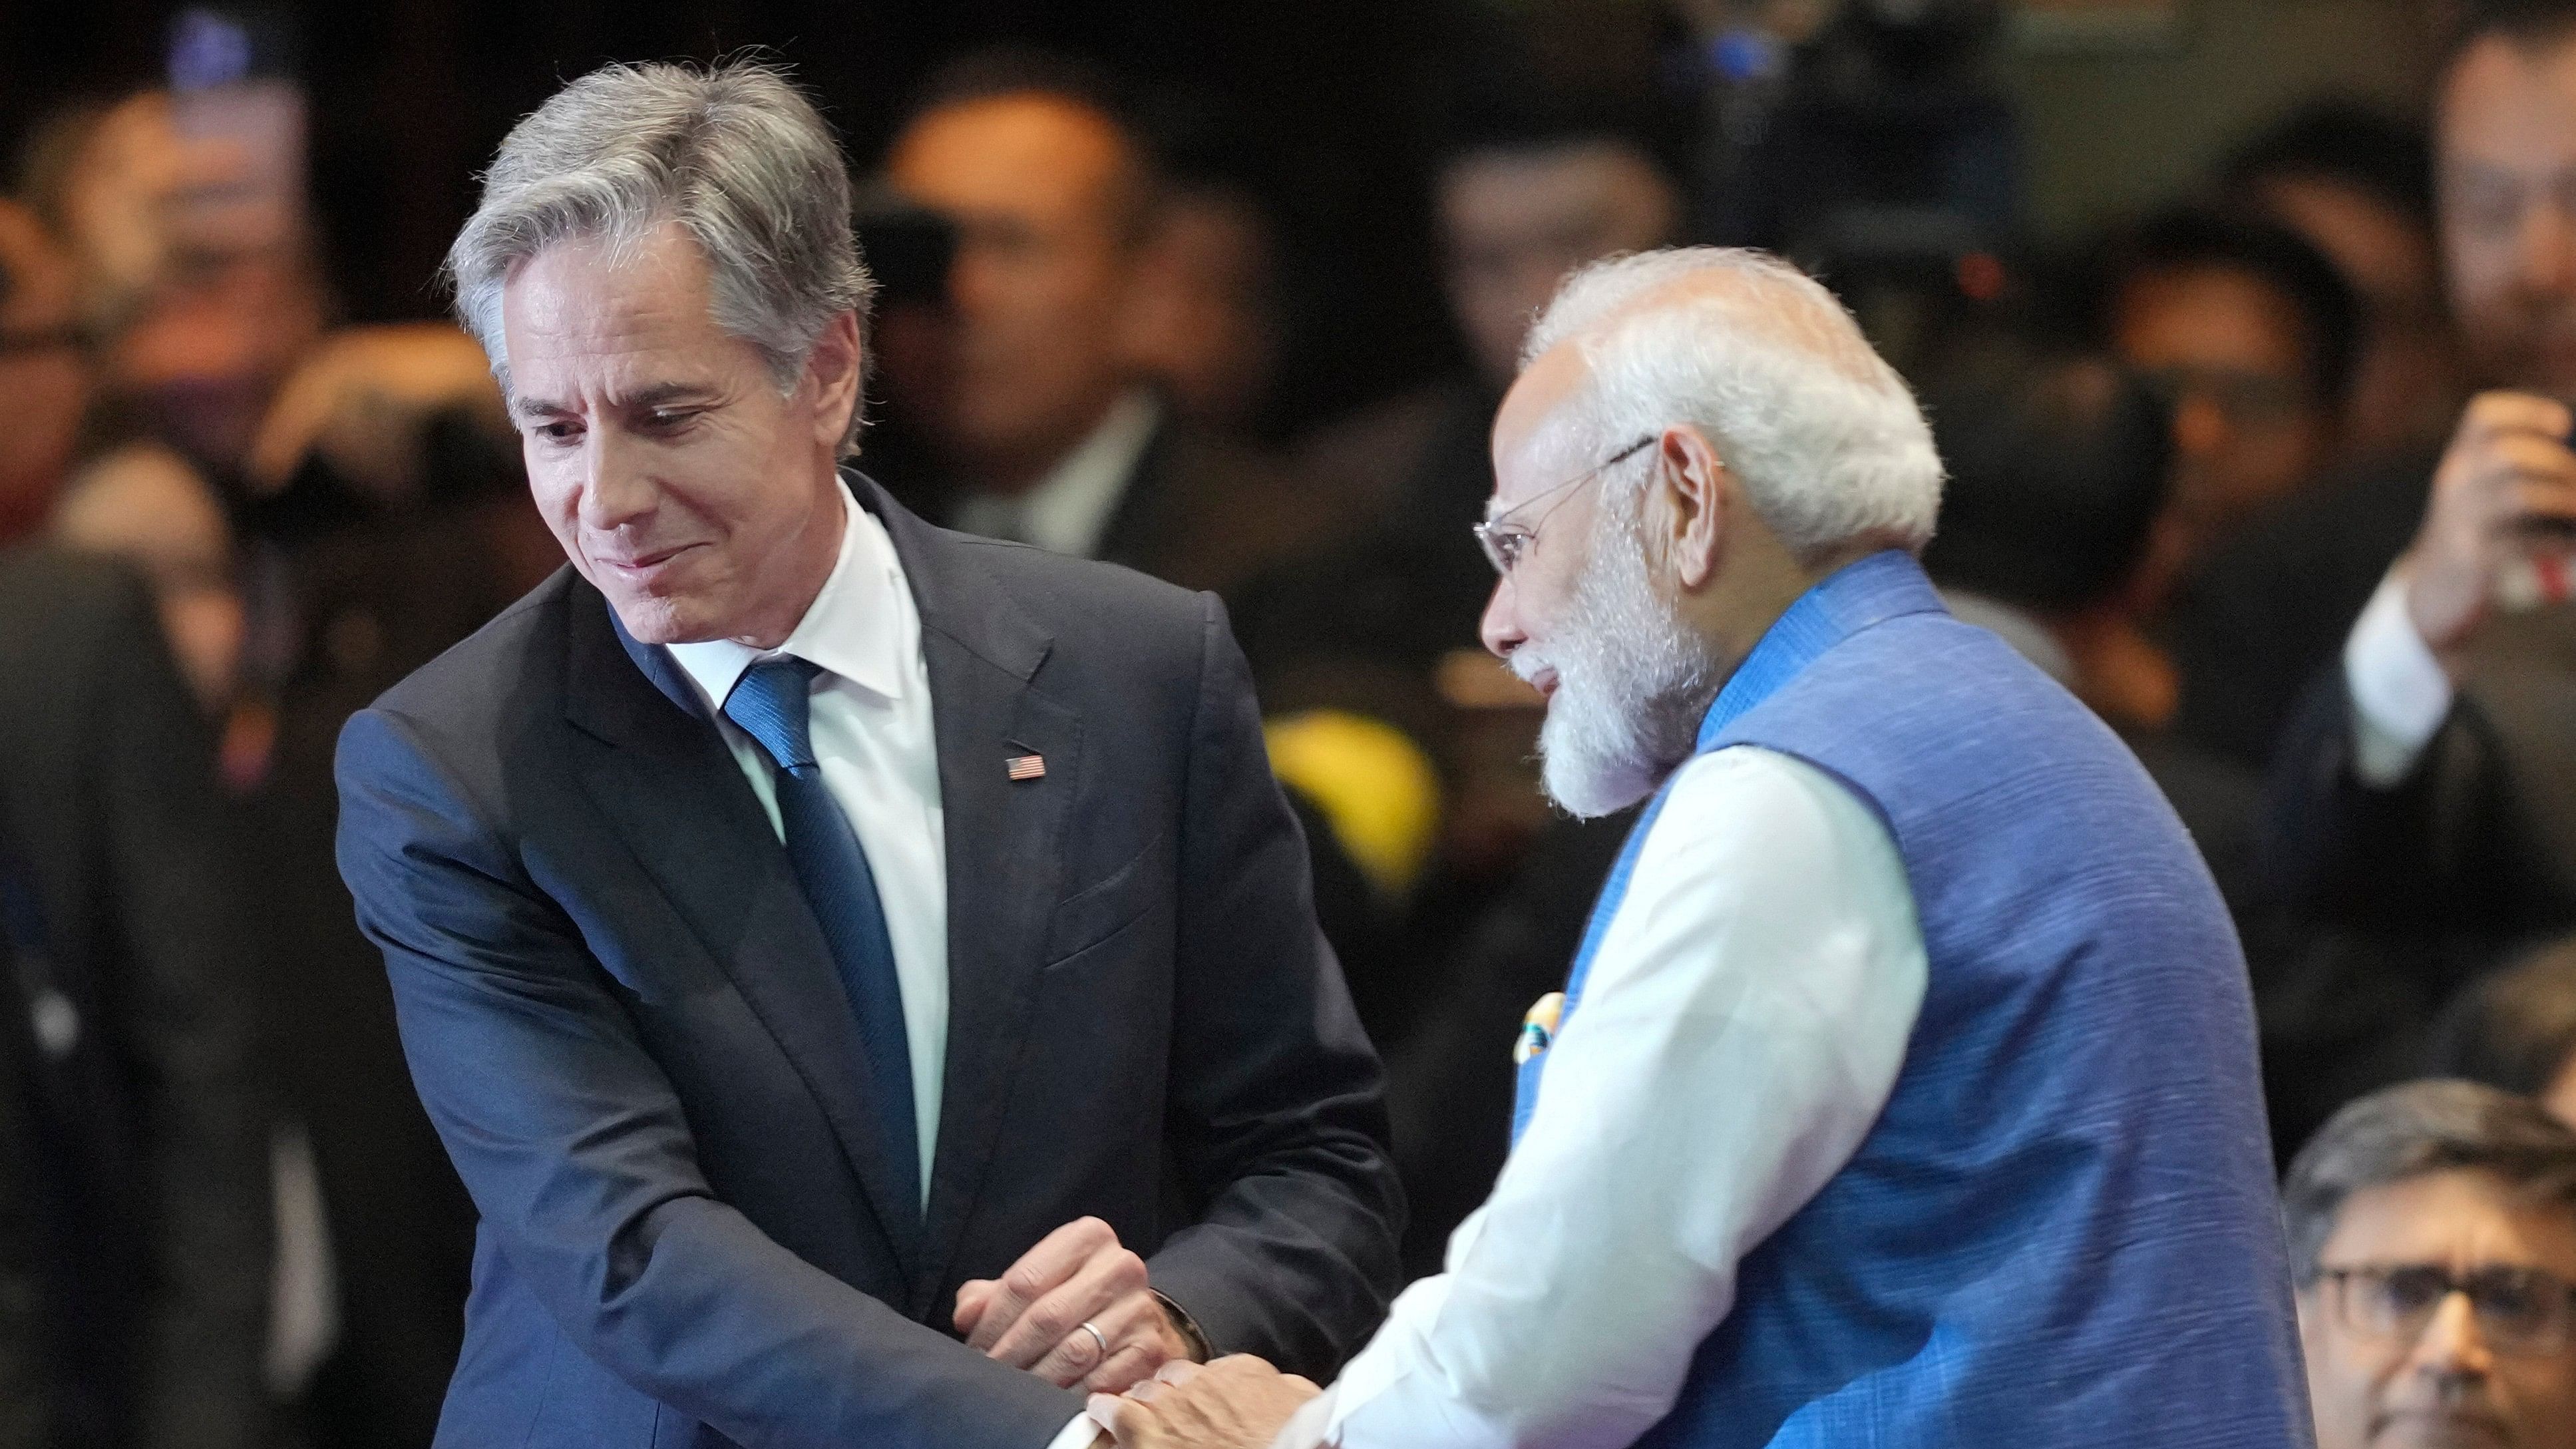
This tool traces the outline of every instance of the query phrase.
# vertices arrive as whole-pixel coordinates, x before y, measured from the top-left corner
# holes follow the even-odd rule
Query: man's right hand
[[[2398,567],[2406,581],[2409,616],[2418,633],[2447,667],[2489,612],[2498,577],[2509,565],[2535,556],[2576,554],[2576,452],[2569,448],[2569,433],[2576,420],[2565,403],[2532,394],[2498,391],[2481,394],[2470,403],[2436,473],[2424,522]]]
[[[971,1348],[1059,1385],[1112,1394],[1122,1392],[1174,1359],[1187,1359],[1188,1345],[1149,1290],[1147,1266],[1140,1256],[1124,1247],[1106,1221],[1087,1217],[1055,1230],[996,1280],[973,1280],[960,1287],[953,1320]]]

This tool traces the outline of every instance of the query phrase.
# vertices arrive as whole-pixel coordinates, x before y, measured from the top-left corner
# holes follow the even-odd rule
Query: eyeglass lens
[[[2350,1327],[2375,1336],[2405,1338],[2418,1336],[2453,1292],[2467,1295],[2481,1334],[2492,1346],[2510,1351],[2557,1352],[2569,1346],[2572,1327],[2576,1327],[2576,1288],[2546,1271],[2511,1267],[2487,1267],[2456,1277],[2442,1265],[2416,1264],[2343,1270],[2336,1275],[2341,1280],[2344,1316]]]

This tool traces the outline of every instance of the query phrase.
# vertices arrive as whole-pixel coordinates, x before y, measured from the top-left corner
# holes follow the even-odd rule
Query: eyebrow
[[[619,401],[618,407],[625,410],[650,409],[678,401],[712,400],[716,389],[706,384],[673,381],[655,384],[641,389]],[[525,420],[572,414],[574,409],[560,402],[514,394],[509,398],[509,411]]]

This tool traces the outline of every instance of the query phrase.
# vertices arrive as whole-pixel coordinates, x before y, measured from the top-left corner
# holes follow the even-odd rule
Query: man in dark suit
[[[0,1259],[0,1439],[49,1418],[39,1443],[83,1449],[135,1446],[246,1446],[260,1441],[265,1407],[261,1365],[269,1282],[269,1147],[251,1075],[252,997],[240,885],[228,870],[232,837],[216,782],[212,734],[167,650],[148,594],[111,563],[24,547],[0,559],[0,779],[0,1153],[0,1218],[11,1230]]]
[[[1215,602],[1115,569],[931,529],[837,462],[855,436],[863,299],[841,158],[814,111],[774,70],[611,67],[571,85],[512,132],[451,255],[463,315],[492,355],[522,432],[532,491],[573,566],[352,720],[341,743],[342,868],[388,964],[416,1084],[483,1216],[465,1348],[440,1427],[442,1445],[1089,1445],[1074,1387],[1125,1386],[1173,1358],[1244,1349],[1329,1368],[1376,1322],[1392,1284],[1398,1197],[1386,1159],[1377,1067],[1312,917],[1300,836],[1267,768],[1244,665]]]
[[[890,357],[887,378],[891,399],[930,436],[945,476],[919,500],[928,516],[966,531],[1126,565],[1184,587],[1234,593],[1264,574],[1313,555],[1357,526],[1361,512],[1346,489],[1185,421],[1150,385],[1134,339],[1139,295],[1158,259],[1147,245],[1165,192],[1153,153],[1102,80],[1078,66],[1040,55],[1002,53],[970,57],[937,77],[889,150],[885,181],[896,195],[945,219],[957,237],[935,357],[910,368]]]
[[[2305,913],[2346,938],[2273,996],[2298,1005],[2266,1013],[2272,1060],[2360,1064],[2332,1082],[2345,1095],[2414,1070],[2428,1023],[2449,996],[2524,940],[2576,926],[2576,760],[2566,722],[2576,695],[2576,605],[2569,601],[2576,520],[2576,413],[2576,246],[2567,226],[2564,184],[2576,159],[2576,2],[2468,7],[2440,73],[2434,127],[2448,297],[2485,392],[2470,402],[2442,458],[2368,483],[2286,522],[2307,540],[2280,553],[2261,587],[2242,590],[2234,617],[2294,640],[2322,608],[2329,632],[2282,679],[2311,681],[2273,760],[2266,854],[2279,886]],[[2320,1093],[2311,1121],[2335,1103]]]

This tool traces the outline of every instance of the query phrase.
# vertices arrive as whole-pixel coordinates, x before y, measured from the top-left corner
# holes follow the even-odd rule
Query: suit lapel
[[[665,652],[629,639],[596,589],[575,583],[568,645],[566,713],[590,747],[576,753],[585,789],[780,1046],[825,1112],[897,1258],[909,1276],[917,1265],[916,1214],[887,1168],[855,1021],[824,939],[765,814],[730,752]]]
[[[1074,713],[1030,684],[1052,641],[1013,604],[974,556],[978,548],[921,523],[862,478],[855,491],[886,524],[920,611],[937,741],[947,857],[950,1013],[941,1110],[914,1311],[923,1312],[953,1263],[969,1215],[983,1188],[1031,1010],[1048,925],[1061,891],[1062,835],[1080,772],[1081,724]],[[1042,777],[1010,780],[1007,762],[1029,754],[1044,760]]]

